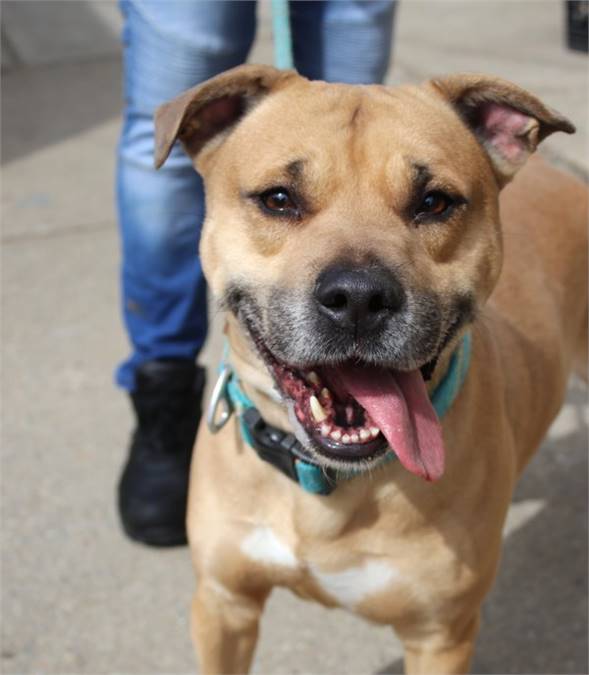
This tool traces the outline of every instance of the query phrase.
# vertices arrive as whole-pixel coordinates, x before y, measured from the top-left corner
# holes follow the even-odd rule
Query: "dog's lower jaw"
[[[327,469],[332,469],[344,473],[356,473],[373,470],[386,462],[386,455],[392,451],[382,439],[377,449],[365,455],[352,459],[337,458],[329,455],[319,447],[317,443],[297,418],[295,411],[295,402],[286,399],[284,403],[288,412],[288,418],[295,437],[318,465]]]
[[[239,338],[234,340],[235,328],[232,321],[228,321],[226,331],[228,335],[230,348],[230,362],[244,392],[258,410],[265,422],[282,430],[292,432],[308,454],[318,465],[340,471],[371,470],[382,464],[385,457],[386,448],[380,448],[372,456],[349,460],[326,456],[316,444],[310,434],[297,418],[295,411],[295,402],[280,391],[269,371],[259,355],[251,349],[243,350],[244,342],[239,332]]]

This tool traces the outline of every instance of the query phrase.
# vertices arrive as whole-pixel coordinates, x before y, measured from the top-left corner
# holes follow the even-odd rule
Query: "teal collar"
[[[228,419],[234,410],[239,416],[241,432],[246,442],[255,449],[262,458],[276,466],[300,484],[305,491],[315,494],[326,495],[332,491],[339,481],[351,478],[363,471],[326,471],[324,467],[315,464],[292,435],[270,427],[264,423],[251,400],[244,392],[237,377],[227,365],[226,358],[222,364],[221,373],[214,390],[208,417],[209,428],[214,432],[218,431]],[[431,395],[432,404],[439,418],[443,418],[450,408],[461,390],[467,375],[471,357],[471,333],[467,332],[453,353],[446,373]],[[261,451],[257,429],[260,424],[264,425],[261,436],[271,446]],[[225,408],[222,412],[220,420],[216,422],[217,408],[222,399],[225,403]],[[384,462],[396,459],[395,453],[386,453]],[[252,427],[250,420],[256,416],[258,427]],[[276,448],[271,448],[274,439]]]
[[[460,343],[452,354],[448,368],[445,375],[431,395],[431,402],[437,414],[440,419],[444,417],[452,405],[459,393],[463,385],[467,375],[470,363],[472,338],[470,332],[466,332]]]

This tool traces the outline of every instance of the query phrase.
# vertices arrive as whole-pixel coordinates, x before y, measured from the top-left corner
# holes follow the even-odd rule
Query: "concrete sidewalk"
[[[194,582],[187,550],[154,551],[128,542],[120,533],[115,513],[114,490],[132,422],[126,397],[112,386],[112,370],[128,350],[118,314],[118,242],[113,207],[114,152],[120,121],[119,16],[113,2],[2,2],[2,84],[3,362],[2,511],[3,515],[2,618],[2,673],[182,673],[195,671],[188,633],[188,609]],[[518,488],[508,522],[503,562],[496,588],[486,604],[474,671],[486,673],[587,673],[587,391],[573,383],[564,409]],[[550,137],[543,150],[552,160],[582,176],[587,176],[587,56],[564,50],[563,3],[550,1],[450,2],[408,0],[399,6],[390,82],[417,81],[439,73],[463,70],[497,73],[527,87],[578,124],[578,135]],[[265,617],[254,670],[261,673],[402,673],[400,645],[389,629],[371,626],[341,611],[327,611],[279,591],[274,594]],[[252,62],[272,62],[267,7],[263,6]],[[219,333],[215,325],[202,360],[212,367],[219,354]]]

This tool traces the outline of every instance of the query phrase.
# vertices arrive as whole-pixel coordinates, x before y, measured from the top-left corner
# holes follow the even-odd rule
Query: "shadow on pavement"
[[[2,165],[78,134],[122,112],[120,49],[118,13],[114,4],[45,0],[29,2],[6,1],[2,3]]]
[[[18,67],[2,73],[2,131],[1,136],[3,165],[83,132],[121,114],[122,104],[120,58],[98,62],[43,66],[32,69]]]

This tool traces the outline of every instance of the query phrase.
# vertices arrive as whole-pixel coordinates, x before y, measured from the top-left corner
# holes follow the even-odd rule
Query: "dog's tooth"
[[[341,439],[342,435],[340,431],[338,430],[332,431],[330,435],[333,440],[338,441]]]
[[[373,438],[375,438],[380,432],[379,428],[377,427],[371,427],[370,429],[370,433]]]
[[[320,379],[318,375],[315,371],[309,371],[306,376],[307,381],[311,384],[315,385],[316,386],[320,384]]]
[[[359,442],[359,438],[358,434],[354,433],[350,435],[350,441],[353,443],[357,443]]]
[[[371,436],[370,431],[369,431],[366,429],[361,429],[359,435],[361,440],[364,441],[368,440],[370,437]]]
[[[327,437],[329,436],[331,429],[330,425],[326,424],[322,424],[320,429],[321,433],[322,436]]]
[[[321,391],[321,397],[326,400],[330,400],[331,398],[331,393],[328,389],[324,387]]]
[[[321,405],[319,401],[316,396],[312,395],[310,398],[310,406],[312,415],[315,421],[319,422],[323,422],[327,418],[327,414]]]
[[[343,443],[348,444],[350,443],[350,437],[348,434],[344,434],[341,439]]]

